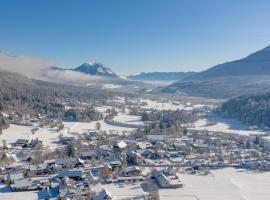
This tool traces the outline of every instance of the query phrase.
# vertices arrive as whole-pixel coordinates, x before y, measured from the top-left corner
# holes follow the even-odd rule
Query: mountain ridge
[[[142,72],[142,73],[135,75],[131,75],[127,77],[128,80],[145,81],[158,81],[156,80],[165,81],[175,81],[180,80],[187,77],[191,75],[193,75],[197,72]]]
[[[196,80],[209,79],[222,77],[235,76],[261,75],[270,75],[270,46],[269,46],[250,54],[244,58],[216,65],[206,70],[185,78],[184,80]]]

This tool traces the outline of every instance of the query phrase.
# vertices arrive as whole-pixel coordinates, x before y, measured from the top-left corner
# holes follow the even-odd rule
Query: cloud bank
[[[49,68],[49,67],[54,65],[53,61],[49,61],[44,59],[34,58],[30,56],[13,56],[3,52],[0,52],[0,69],[12,72],[16,72],[24,75],[30,77],[30,78],[39,77],[41,72],[44,70]]]
[[[32,56],[15,56],[2,52],[0,52],[0,70],[3,70],[11,72],[15,72],[26,76],[30,78],[46,80],[56,82],[80,82],[97,81],[101,79],[101,77],[88,75],[70,70],[52,70],[51,67],[56,65],[55,64],[55,63],[51,61],[43,59],[31,57]]]

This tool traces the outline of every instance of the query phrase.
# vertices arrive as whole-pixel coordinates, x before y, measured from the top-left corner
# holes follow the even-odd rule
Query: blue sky
[[[47,59],[53,61],[58,67],[75,67],[83,62],[94,59],[103,63],[123,75],[145,71],[199,71],[220,63],[240,58],[263,47],[270,45],[270,28],[269,24],[270,14],[270,0],[264,0],[127,0],[48,0],[44,1],[32,0],[2,0],[0,4],[0,50],[16,55],[25,55]]]

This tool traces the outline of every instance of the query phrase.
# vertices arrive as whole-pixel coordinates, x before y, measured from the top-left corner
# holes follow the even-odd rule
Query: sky
[[[59,67],[67,68],[76,67],[85,61],[97,60],[122,75],[144,72],[159,71],[201,71],[220,63],[241,58],[255,51],[270,45],[270,28],[269,24],[270,14],[270,0],[264,0],[127,0],[23,0],[0,0],[0,51],[18,56],[26,56],[44,60]]]

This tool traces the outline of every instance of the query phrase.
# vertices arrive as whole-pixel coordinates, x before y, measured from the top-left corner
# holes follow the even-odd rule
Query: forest
[[[224,103],[223,103],[221,107],[217,109],[217,112],[220,113],[225,116],[230,117],[236,118],[248,125],[250,125],[257,126],[262,128],[266,127],[270,127],[270,93],[262,93],[260,94],[250,95],[246,95],[234,98],[231,99]]]

